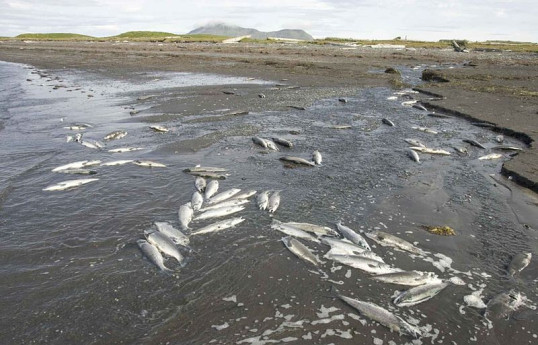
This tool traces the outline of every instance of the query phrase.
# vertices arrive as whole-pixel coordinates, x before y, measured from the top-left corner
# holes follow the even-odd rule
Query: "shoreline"
[[[237,108],[233,103],[239,99],[222,98],[223,104],[231,104],[230,110],[252,104],[252,110],[273,109],[290,105],[307,106],[317,99],[351,96],[357,88],[378,87],[390,87],[396,89],[406,86],[398,74],[382,73],[389,66],[396,69],[424,65],[442,67],[438,72],[450,82],[424,82],[417,87],[423,92],[443,96],[442,100],[422,102],[428,107],[470,120],[494,124],[494,130],[521,140],[529,147],[503,164],[502,173],[524,187],[538,193],[538,152],[532,143],[538,139],[538,60],[535,53],[493,52],[472,52],[467,54],[437,49],[419,49],[405,50],[364,48],[348,49],[338,46],[302,46],[282,44],[257,44],[163,43],[133,42],[125,43],[103,42],[24,42],[0,41],[0,60],[30,64],[39,68],[52,69],[74,68],[128,78],[130,73],[146,71],[170,71],[218,74],[279,81],[291,88],[259,101],[256,94],[241,100],[243,104]],[[225,86],[212,89],[217,94]],[[457,64],[456,68],[446,68],[450,64]]]

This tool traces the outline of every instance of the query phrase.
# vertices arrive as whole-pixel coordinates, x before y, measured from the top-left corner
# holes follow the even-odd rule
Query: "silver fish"
[[[412,129],[414,129],[427,133],[434,134],[438,134],[438,131],[433,130],[429,128],[417,126],[413,126]]]
[[[475,140],[471,139],[464,139],[461,141],[471,144],[473,146],[478,147],[482,149],[486,149],[486,147],[480,143]]]
[[[393,331],[410,335],[416,337],[420,337],[421,332],[418,328],[411,325],[389,311],[373,303],[362,301],[341,295],[333,286],[333,290],[341,300],[358,311],[364,316],[379,323]]]
[[[516,311],[520,306],[524,304],[526,298],[519,292],[513,290],[509,290],[511,291],[501,293],[492,298],[487,304],[486,310],[484,316],[488,319],[502,319],[510,317],[512,313]]]
[[[408,156],[414,161],[416,162],[420,162],[420,158],[417,152],[411,149],[410,149],[406,151]]]
[[[212,180],[206,185],[205,192],[205,197],[206,199],[210,199],[211,197],[217,193],[219,186],[219,182],[216,180]]]
[[[374,260],[364,257],[356,255],[352,255],[330,254],[327,258],[345,265],[359,269],[368,273],[377,274],[381,274],[399,272],[403,270],[393,267],[385,263]]]
[[[395,125],[391,120],[384,118],[382,118],[382,123],[383,123],[389,126],[395,126]]]
[[[196,211],[200,210],[203,203],[204,199],[201,193],[197,191],[195,191],[192,196],[191,201],[192,208],[195,212]]]
[[[176,259],[181,266],[185,266],[185,260],[183,256],[178,249],[172,240],[167,236],[165,234],[158,231],[145,231],[145,235],[148,242],[152,244],[156,247],[162,252]]]
[[[215,209],[224,207],[237,206],[243,205],[249,202],[247,199],[238,199],[234,198],[234,199],[224,201],[217,204],[212,205],[203,207],[198,211],[203,212],[204,212]]]
[[[90,179],[85,179],[69,180],[58,183],[53,185],[47,186],[47,187],[42,190],[44,191],[61,191],[74,188],[91,182],[97,181],[100,180],[96,178],[92,178]]]
[[[134,151],[143,150],[143,148],[139,147],[124,147],[120,148],[112,149],[108,150],[108,152],[115,153],[119,153],[130,152]]]
[[[522,151],[523,149],[519,147],[512,146],[506,145],[499,145],[491,147],[491,149],[496,150],[513,151]]]
[[[74,138],[74,141],[79,143],[83,142],[82,141],[83,134],[81,133],[77,133]]]
[[[188,228],[189,223],[192,221],[194,212],[192,208],[192,204],[189,202],[179,207],[178,214],[180,226],[182,230],[187,230]]]
[[[409,148],[411,149],[419,152],[430,154],[447,155],[451,155],[451,153],[445,150],[441,149],[437,149],[424,147],[418,146],[413,146]]]
[[[271,226],[272,229],[279,231],[287,235],[319,243],[319,240],[315,237],[308,233],[299,229],[289,226],[275,219],[273,219]]]
[[[166,222],[155,222],[156,228],[157,226],[158,231],[166,235],[167,236],[175,243],[185,247],[188,246],[190,241],[188,236],[187,236],[179,230],[175,228],[170,224]]]
[[[223,201],[229,199],[240,192],[241,190],[242,189],[233,188],[226,191],[225,191],[213,196],[209,199],[207,201],[208,204],[215,204]]]
[[[238,224],[242,223],[245,219],[241,217],[235,217],[237,218],[233,218],[220,221],[199,229],[193,232],[191,235],[198,235],[203,234],[220,231],[223,230],[233,227]]]
[[[233,199],[246,199],[256,194],[258,192],[255,190],[249,190],[243,193],[239,194],[238,194],[233,197]]]
[[[427,284],[414,287],[408,290],[403,292],[396,297],[393,302],[396,306],[400,307],[405,306],[412,306],[426,301],[434,297],[448,285],[448,283],[442,282],[440,283]]]
[[[412,286],[417,286],[440,281],[437,277],[433,272],[401,271],[403,272],[390,273],[386,274],[378,275],[371,277],[371,279],[386,283],[401,285]]]
[[[299,157],[287,156],[282,157],[278,158],[283,161],[290,162],[295,164],[304,165],[312,167],[315,166],[315,163]]]
[[[74,140],[74,137],[70,135],[69,134],[66,138],[66,142],[68,143]]]
[[[113,161],[102,163],[101,166],[111,166],[122,165],[126,164],[131,163],[134,161],[132,160],[115,160],[117,161]]]
[[[195,188],[201,193],[205,190],[206,186],[206,180],[202,177],[197,177],[195,180]]]
[[[322,157],[321,153],[317,150],[315,150],[312,155],[312,159],[313,161],[316,165],[320,165],[322,161]]]
[[[281,239],[285,246],[294,254],[298,257],[303,260],[311,263],[316,266],[319,266],[319,261],[306,246],[296,239],[290,236]]]
[[[326,258],[330,259],[332,256],[337,255],[349,255],[356,256],[384,263],[384,262],[383,258],[371,251],[366,250],[361,248],[363,250],[362,252],[358,251],[351,251],[351,252],[347,249],[346,249],[339,247],[331,247],[331,251],[330,249],[324,256]],[[354,245],[352,245],[358,248],[360,248]]]
[[[163,271],[170,272],[172,271],[164,265],[164,260],[161,254],[157,248],[145,240],[141,239],[137,241],[137,244],[144,255],[156,266]]]
[[[198,171],[193,171],[191,172],[186,172],[189,174],[195,176],[206,178],[214,179],[219,180],[223,180],[227,178],[227,176],[230,176],[230,174],[224,174],[212,172]]]
[[[364,238],[353,230],[346,226],[345,226],[339,222],[336,225],[341,234],[347,239],[353,243],[367,250],[371,251],[370,247]]]
[[[224,207],[211,210],[205,212],[199,215],[194,219],[198,220],[202,220],[212,218],[221,217],[229,215],[244,210],[244,206],[231,206],[229,207]]]
[[[374,231],[366,234],[366,236],[375,241],[379,244],[383,246],[389,246],[393,247],[419,255],[423,255],[425,253],[421,249],[406,241],[398,237],[384,232],[378,231]]]
[[[420,147],[425,147],[425,145],[420,141],[416,139],[411,139],[407,138],[409,139],[404,139],[407,143],[413,146]]]
[[[182,171],[187,172],[211,172],[215,173],[222,172],[226,172],[227,170],[227,169],[215,167],[209,167],[195,166],[197,167],[187,168]]]
[[[318,225],[309,223],[289,222],[283,224],[294,227],[301,230],[317,234],[318,235],[337,235],[336,231],[328,227]]]
[[[268,200],[268,204],[267,209],[270,213],[274,213],[278,208],[280,203],[280,191],[276,191],[272,193]]]
[[[468,152],[467,148],[466,147],[462,147],[454,146],[454,150],[461,154],[467,154]]]
[[[269,199],[268,193],[269,195],[269,191],[262,191],[257,197],[257,204],[260,210],[264,210],[267,208]]]
[[[254,136],[256,137],[252,137],[253,142],[258,145],[262,146],[263,148],[267,148],[267,142],[262,138],[258,137]]]
[[[97,174],[97,171],[93,170],[85,169],[64,169],[66,170],[61,170],[58,172],[62,173],[71,174],[88,175],[92,175]]]
[[[120,139],[126,136],[128,132],[119,130],[120,131],[115,131],[108,134],[104,137],[104,139],[105,141],[116,140]]]
[[[504,136],[502,135],[497,135],[495,138],[496,142],[501,143],[505,142],[504,141]]]
[[[98,146],[97,142],[93,142],[85,140],[81,142],[81,146],[82,145],[89,148],[94,149],[100,149],[99,144]]]
[[[261,140],[265,140],[267,147],[268,148],[275,151],[279,151],[278,147],[276,145],[273,141],[267,139],[263,139]]]
[[[510,264],[509,263],[508,271],[509,275],[513,276],[521,271],[528,266],[532,258],[532,253],[527,253],[523,252],[518,254],[513,257]]]
[[[155,167],[166,167],[166,165],[161,163],[151,161],[143,160],[135,160],[133,163],[136,165],[144,167],[154,168]]]
[[[504,157],[502,156],[504,155],[496,153],[492,153],[487,155],[479,157],[478,160],[492,160],[500,158]]]
[[[283,146],[291,148],[293,147],[293,143],[290,141],[282,138],[274,137],[271,139],[276,143]]]
[[[169,129],[163,126],[159,125],[151,125],[153,126],[149,126],[149,128],[157,132],[160,132],[164,133],[169,131]]]
[[[368,250],[353,243],[348,240],[333,237],[323,236],[321,238],[321,242],[331,247],[331,251],[334,253],[349,255],[363,255],[364,252],[368,252]],[[383,259],[380,258],[375,260],[383,262]]]
[[[52,172],[58,172],[62,170],[73,169],[78,169],[86,167],[96,165],[98,165],[102,162],[99,160],[90,161],[84,160],[85,161],[80,161],[71,163],[57,167],[53,169],[52,168]]]

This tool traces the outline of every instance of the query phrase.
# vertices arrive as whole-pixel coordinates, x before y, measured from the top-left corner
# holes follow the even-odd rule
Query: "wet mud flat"
[[[503,344],[509,341],[532,344],[538,333],[534,305],[538,297],[534,286],[538,270],[535,260],[515,278],[507,278],[506,267],[513,256],[521,252],[537,252],[536,196],[499,175],[502,163],[510,159],[510,152],[495,160],[477,159],[494,151],[497,133],[455,117],[439,118],[403,102],[419,96],[410,90],[400,94],[389,88],[356,88],[340,95],[318,98],[324,91],[312,96],[312,102],[299,103],[309,88],[286,88],[282,80],[236,80],[218,76],[193,78],[213,85],[171,87],[158,84],[168,77],[153,73],[125,78],[77,70],[40,70],[10,66],[11,80],[22,85],[1,103],[5,117],[2,158],[15,164],[2,170],[2,257],[6,264],[2,276],[5,301],[12,314],[2,316],[3,342],[44,343],[242,344],[297,343],[451,343]],[[280,241],[284,235],[271,228],[272,219],[312,223],[334,228],[337,221],[364,233],[381,230],[408,240],[429,254],[417,256],[367,240],[374,251],[388,263],[400,269],[433,272],[443,279],[460,278],[466,285],[452,285],[430,300],[412,307],[395,307],[391,298],[403,287],[376,282],[368,273],[322,258],[330,247],[317,243],[304,242],[323,263],[317,268],[291,254]],[[182,269],[169,258],[164,263],[176,272],[166,275],[144,258],[135,243],[155,221],[167,221],[178,227],[177,207],[191,200],[195,178],[181,171],[197,164],[226,168],[230,176],[220,182],[221,189],[281,190],[281,205],[273,215],[258,209],[253,199],[240,214],[246,221],[222,232],[191,237],[192,252],[182,250],[188,263]],[[144,168],[132,165],[96,168],[99,182],[54,194],[42,191],[43,187],[66,178],[49,171],[56,166],[81,159],[146,159],[166,164],[166,168]],[[333,285],[344,295],[377,304],[422,329],[423,337],[418,340],[389,330],[341,302],[330,291]],[[481,290],[484,302],[504,291],[515,289],[531,300],[509,318],[487,322],[482,310],[466,306],[464,297]],[[77,132],[63,127],[84,123],[92,125],[82,131],[84,139],[99,140],[113,130],[126,130],[129,134],[120,140],[105,143],[105,149],[91,149],[64,139]],[[429,147],[450,150],[450,156],[420,154],[420,164],[408,158],[406,138],[417,139]],[[309,159],[315,149],[323,154],[323,163],[313,168],[285,165],[278,159],[286,154]],[[282,137],[294,142],[294,147],[271,151],[253,144],[252,136]],[[449,226],[457,231],[454,237],[440,237],[424,231],[422,225]],[[138,146],[144,150],[119,154],[107,153],[107,149]],[[506,136],[504,144],[528,149],[523,142]],[[158,124],[170,129],[165,134],[152,131],[148,126]],[[479,140],[487,149],[473,147],[462,139]],[[200,221],[190,224],[193,231],[212,222]],[[469,153],[460,155],[452,147],[465,147]],[[178,83],[193,76],[179,76],[169,79]],[[427,127],[438,134],[424,132],[412,127]],[[390,119],[396,126],[384,125],[382,118]],[[63,79],[66,87],[53,89]],[[248,114],[241,113],[251,103]]]

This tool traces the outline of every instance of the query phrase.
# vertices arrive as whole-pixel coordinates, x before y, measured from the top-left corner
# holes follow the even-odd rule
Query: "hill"
[[[187,34],[207,34],[236,37],[239,36],[251,35],[251,38],[256,39],[265,39],[269,37],[274,37],[295,39],[304,40],[313,40],[313,37],[303,30],[285,29],[277,31],[265,32],[250,28],[246,28],[230,25],[219,23],[221,24],[215,24],[203,26],[195,29]]]

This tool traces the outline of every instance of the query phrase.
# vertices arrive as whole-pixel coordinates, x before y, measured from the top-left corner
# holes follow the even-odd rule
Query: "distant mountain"
[[[264,32],[254,29],[224,24],[213,24],[200,27],[195,29],[187,34],[208,34],[234,37],[251,35],[251,38],[260,39],[265,39],[269,37],[274,37],[307,40],[313,40],[313,37],[303,30],[286,29],[277,31],[268,32]]]

